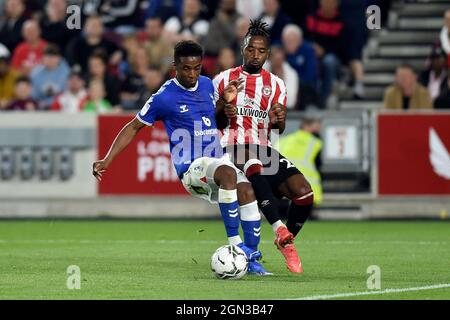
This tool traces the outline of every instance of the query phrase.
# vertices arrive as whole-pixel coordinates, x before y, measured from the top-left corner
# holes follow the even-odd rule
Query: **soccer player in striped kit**
[[[263,66],[270,54],[270,42],[267,24],[261,21],[252,21],[242,46],[243,62],[242,66],[224,71],[217,76],[213,81],[215,89],[216,111],[216,118],[219,129],[223,129],[222,145],[233,157],[234,164],[243,171],[252,185],[255,192],[259,207],[272,227],[275,233],[275,244],[283,255],[288,269],[295,274],[303,271],[300,259],[294,245],[294,239],[308,218],[312,210],[313,200],[313,193],[309,183],[295,166],[271,147],[270,134],[274,129],[278,129],[280,134],[285,130],[286,110],[286,88],[284,82],[273,74],[265,70]],[[282,222],[278,207],[278,200],[285,197],[291,200],[288,212],[288,219],[286,225]],[[227,100],[223,98],[222,92],[229,82],[239,80],[240,90],[236,89],[232,99]],[[271,172],[275,167],[277,172]]]

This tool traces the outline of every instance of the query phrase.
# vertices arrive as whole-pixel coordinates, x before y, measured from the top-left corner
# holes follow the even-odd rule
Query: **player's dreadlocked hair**
[[[180,57],[199,57],[203,58],[203,50],[201,46],[197,43],[193,41],[189,40],[187,41],[182,41],[176,44],[174,50],[174,58],[175,62],[179,62]]]
[[[265,38],[269,41],[270,40],[269,25],[265,22],[261,21],[263,20],[257,19],[259,20],[252,20],[251,19],[249,28],[245,37],[251,36],[261,36]]]

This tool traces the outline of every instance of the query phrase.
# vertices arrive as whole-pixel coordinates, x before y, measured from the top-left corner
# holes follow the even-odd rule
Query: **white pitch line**
[[[450,287],[450,283],[446,284],[431,285],[420,287],[401,288],[395,289],[389,289],[374,291],[357,292],[351,293],[342,293],[326,295],[318,295],[306,297],[291,299],[294,300],[319,300],[339,298],[352,297],[356,296],[373,295],[383,294],[396,293],[415,291],[430,290]]]
[[[226,240],[196,240],[192,239],[188,240],[177,239],[167,240],[127,240],[123,239],[111,240],[77,239],[34,239],[36,240],[28,239],[18,239],[14,240],[4,239],[0,239],[0,244],[4,243],[19,244],[39,243],[56,244],[72,243],[89,244],[100,244],[104,243],[121,244],[143,244],[147,243],[170,244],[197,243],[210,244],[226,242]],[[373,241],[369,242],[361,240],[299,240],[299,244],[316,245],[378,245],[382,244],[399,245],[446,245],[449,243],[445,241]],[[260,244],[271,244],[274,242],[270,240],[261,240]]]

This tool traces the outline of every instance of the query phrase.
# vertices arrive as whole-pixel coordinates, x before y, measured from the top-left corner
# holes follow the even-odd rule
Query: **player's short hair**
[[[252,20],[250,21],[250,25],[247,32],[246,37],[260,36],[265,38],[268,42],[269,43],[270,42],[270,38],[269,25],[265,22],[260,19],[256,19],[258,20]]]
[[[183,41],[179,42],[175,45],[174,52],[174,59],[175,63],[179,62],[181,57],[198,57],[203,58],[203,50],[201,46],[197,43],[196,42],[191,40],[186,40],[188,41]]]

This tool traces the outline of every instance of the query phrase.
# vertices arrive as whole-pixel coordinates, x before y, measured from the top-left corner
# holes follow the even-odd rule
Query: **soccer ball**
[[[247,257],[242,249],[234,245],[224,245],[217,249],[214,253],[211,258],[211,268],[216,277],[222,279],[239,279],[244,276],[247,272],[248,268],[248,261]]]

